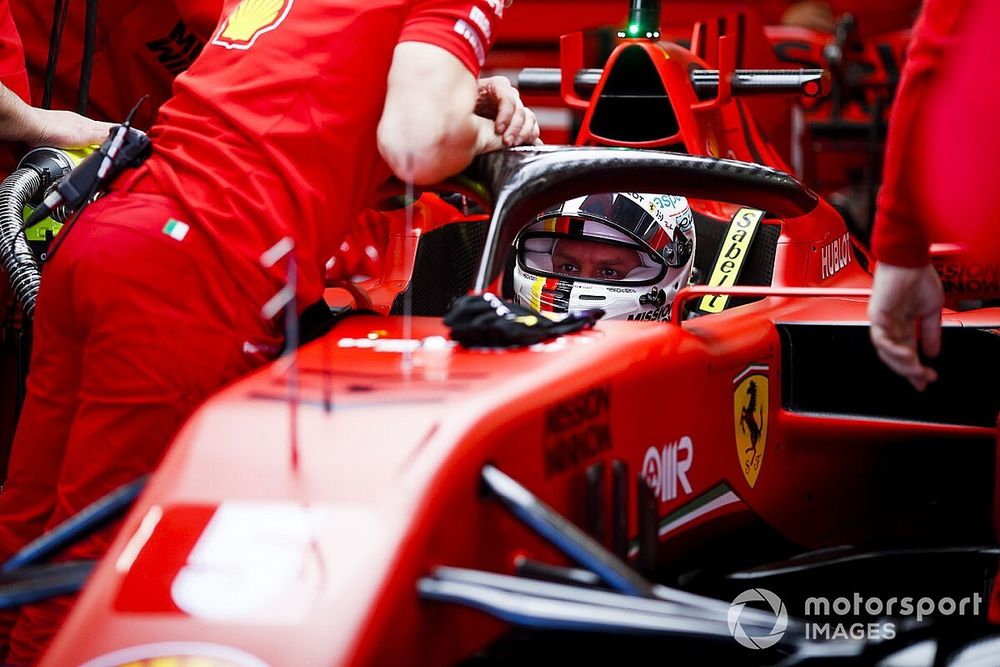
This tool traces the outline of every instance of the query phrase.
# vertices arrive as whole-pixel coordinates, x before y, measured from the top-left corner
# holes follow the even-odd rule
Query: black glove
[[[552,320],[532,310],[501,299],[488,292],[480,295],[464,296],[457,300],[444,318],[444,322],[451,330],[451,338],[464,347],[517,347],[528,346],[566,334],[589,328],[605,313],[599,309],[571,312],[559,321]]]

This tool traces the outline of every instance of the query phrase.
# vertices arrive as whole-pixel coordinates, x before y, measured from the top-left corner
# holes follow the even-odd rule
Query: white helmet
[[[671,304],[677,292],[687,285],[694,260],[695,238],[692,213],[685,197],[634,193],[605,193],[573,199],[543,213],[519,233],[515,243],[516,261],[513,278],[515,302],[539,311],[560,312],[598,308],[605,310],[605,319],[666,320],[670,318]]]

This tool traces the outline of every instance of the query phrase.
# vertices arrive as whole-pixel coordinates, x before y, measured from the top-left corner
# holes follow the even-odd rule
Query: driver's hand
[[[929,383],[937,379],[937,371],[922,364],[918,352],[918,342],[923,353],[932,359],[939,354],[941,345],[941,311],[944,299],[943,289],[937,273],[932,265],[916,268],[903,267],[880,263],[876,267],[868,313],[871,323],[870,336],[878,355],[889,368],[905,378],[919,391],[923,391]]]
[[[478,83],[478,94],[474,113],[482,117],[493,120],[495,133],[501,138],[502,144],[507,147],[537,144],[541,143],[539,139],[540,132],[535,114],[523,104],[517,91],[506,77],[497,76],[480,79]]]

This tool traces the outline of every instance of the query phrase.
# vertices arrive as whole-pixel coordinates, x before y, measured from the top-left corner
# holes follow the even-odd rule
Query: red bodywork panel
[[[402,341],[401,318],[350,316],[325,337],[298,354],[297,437],[291,437],[288,377],[269,367],[223,391],[188,423],[46,658],[46,665],[77,664],[126,646],[166,641],[204,641],[240,648],[271,664],[448,664],[497,636],[504,627],[473,611],[419,602],[414,582],[434,566],[444,564],[511,573],[516,555],[562,563],[554,550],[480,495],[479,470],[490,462],[583,526],[584,469],[596,462],[623,461],[632,477],[641,471],[659,495],[660,539],[697,545],[699,528],[724,516],[757,515],[789,539],[808,547],[866,540],[886,529],[876,515],[859,522],[873,498],[866,460],[915,435],[947,438],[952,444],[993,438],[992,429],[790,414],[781,408],[781,354],[774,321],[862,322],[863,300],[772,298],[679,327],[653,323],[602,323],[593,331],[519,351],[470,351],[451,346],[439,321],[424,317],[413,321],[413,341]],[[753,488],[744,472],[733,409],[740,379],[754,374],[767,378],[766,429]],[[660,476],[679,467],[685,472],[667,484]],[[628,534],[635,539],[637,528],[633,511]],[[808,508],[788,499],[809,497]]]

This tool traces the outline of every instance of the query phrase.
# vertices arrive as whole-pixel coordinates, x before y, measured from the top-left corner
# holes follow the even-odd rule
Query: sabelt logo
[[[763,211],[749,208],[742,208],[733,217],[723,241],[708,285],[714,287],[730,287],[735,285],[747,256],[750,246],[763,215]],[[700,300],[699,310],[708,313],[718,313],[725,309],[730,297],[724,295],[707,295]]]
[[[261,35],[275,29],[284,21],[292,7],[294,0],[243,0],[236,7],[220,27],[212,43],[230,49],[248,50]]]

